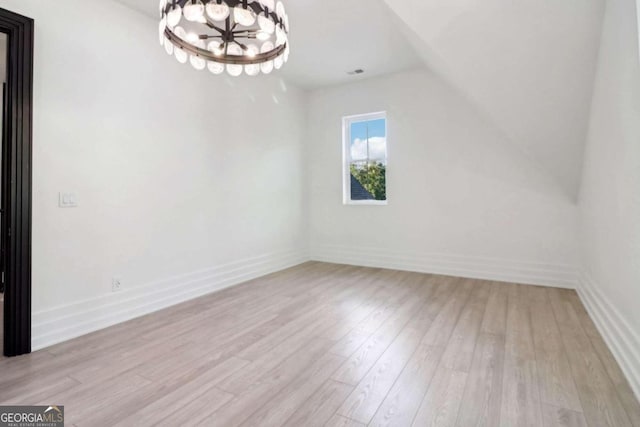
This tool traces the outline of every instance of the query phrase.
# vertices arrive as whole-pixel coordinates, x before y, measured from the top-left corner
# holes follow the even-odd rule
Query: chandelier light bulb
[[[167,13],[167,26],[172,29],[179,24],[182,16],[182,8],[178,5],[176,4],[174,8]]]
[[[187,40],[187,34],[183,27],[179,26],[175,28],[173,32],[176,36],[183,40]]]
[[[266,8],[271,11],[274,11],[275,9],[275,0],[258,0],[259,3]]]
[[[262,44],[261,49],[260,48],[261,53],[265,53],[273,49],[274,47],[274,46],[273,42],[269,41],[266,41],[266,42]]]
[[[255,57],[259,52],[259,51],[258,47],[253,44],[249,44],[251,45],[248,45],[246,50],[244,54],[250,57]]]
[[[166,17],[163,17],[160,22],[159,25],[159,36],[160,44],[163,45],[164,45],[165,35],[165,30],[167,26]]]
[[[266,41],[261,47],[260,52],[262,53],[266,53],[274,49],[274,46],[272,42],[270,41]]]
[[[274,68],[278,70],[281,69],[284,64],[284,60],[283,55],[279,55],[281,56],[276,57],[273,62],[274,62]]]
[[[243,72],[243,68],[245,68],[241,65],[235,64],[228,64],[227,67],[227,73],[231,76],[236,77],[240,76]]]
[[[274,64],[272,60],[265,62],[260,65],[262,73],[265,74],[269,74],[273,71],[274,67]]]
[[[210,61],[207,63],[207,67],[210,72],[216,75],[222,74],[225,70],[225,65],[217,62]]]
[[[164,14],[165,9],[167,5],[167,0],[160,0],[159,4],[159,8],[161,16],[165,15]]]
[[[270,39],[271,35],[263,31],[259,31],[256,35],[256,38],[261,41],[265,41]]]
[[[245,73],[249,76],[256,76],[260,73],[261,69],[259,64],[249,64],[245,66]]]
[[[201,57],[197,55],[192,54],[190,57],[190,62],[194,69],[201,71],[205,69],[207,64],[207,61]],[[205,42],[202,40],[198,40],[194,45],[199,48],[204,49],[205,47]]]
[[[228,48],[227,49],[227,53],[230,55],[239,57],[244,55],[244,51],[239,45],[234,43],[235,44],[229,44]]]
[[[250,76],[257,76],[260,72],[260,64],[247,64],[245,67],[245,73]],[[255,58],[260,52],[257,46],[250,44],[245,51],[245,55],[250,58]]]
[[[286,34],[284,30],[278,26],[275,30],[276,42],[276,46],[280,46],[285,44],[286,42]]]
[[[206,5],[206,13],[212,20],[217,21],[223,21],[227,19],[230,14],[230,10],[227,4],[223,2],[219,4],[216,3],[215,0],[213,0]]]
[[[256,17],[252,10],[248,9],[244,9],[243,7],[239,6],[234,8],[234,18],[237,23],[244,26],[248,27],[253,25],[256,21]]]
[[[166,53],[169,55],[173,55],[174,51],[174,46],[170,40],[165,37],[164,41],[164,45]]]
[[[227,64],[227,71],[229,75],[236,77],[241,75],[243,71],[244,67],[239,64]],[[227,49],[227,53],[232,56],[241,57],[245,54],[242,48],[236,44],[230,44]]]
[[[207,49],[217,56],[221,56],[224,52],[224,45],[217,41],[211,41],[207,47]]]
[[[188,55],[183,49],[179,48],[175,48],[174,51],[174,55],[178,61],[178,62],[183,64],[187,62],[188,58]]]
[[[261,64],[261,69],[262,73],[267,74],[271,73],[273,71],[274,65],[273,60],[268,61]],[[273,50],[274,48],[274,44],[270,41],[266,41],[262,46],[260,51],[263,53],[269,52]]]
[[[268,0],[160,0],[161,17],[158,26],[159,41],[167,53],[174,56],[181,63],[189,62],[196,70],[208,69],[213,74],[227,73],[231,76],[269,74],[275,69],[280,69],[288,59],[289,54],[288,37],[288,18],[282,1]]]
[[[245,73],[249,76],[258,76],[261,70],[260,65],[256,64],[245,65]]]
[[[201,71],[205,69],[207,64],[207,62],[203,59],[199,57],[192,55],[191,54],[190,61],[190,62],[193,68],[199,71]]]
[[[196,45],[197,45],[200,40],[198,34],[191,32],[186,35],[186,40],[190,42],[191,44]]]
[[[284,19],[286,15],[286,13],[284,5],[282,2],[283,1],[278,1],[276,5],[276,14],[282,19]]]
[[[190,0],[185,4],[183,10],[183,14],[186,20],[193,22],[200,22],[204,14],[205,9],[203,4],[199,0],[195,0],[195,3]]]
[[[261,30],[261,31],[270,35],[274,33],[276,26],[276,25],[272,20],[265,16],[261,15],[259,16],[258,17],[258,23]]]
[[[175,46],[174,51],[174,55],[179,62],[183,64],[187,62],[188,58],[188,53],[183,49]],[[187,36],[186,30],[179,26],[174,29],[174,34],[182,40],[186,40]]]

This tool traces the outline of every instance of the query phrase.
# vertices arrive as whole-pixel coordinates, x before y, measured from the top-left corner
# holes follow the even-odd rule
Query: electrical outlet
[[[112,280],[112,292],[118,292],[122,290],[122,282],[120,278],[118,278],[114,277]]]

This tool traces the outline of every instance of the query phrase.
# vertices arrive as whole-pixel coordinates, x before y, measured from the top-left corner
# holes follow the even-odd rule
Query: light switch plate
[[[112,292],[120,292],[122,289],[122,282],[121,278],[117,277],[113,277],[112,280]]]
[[[78,206],[78,198],[77,193],[73,192],[59,192],[59,208],[72,208]]]

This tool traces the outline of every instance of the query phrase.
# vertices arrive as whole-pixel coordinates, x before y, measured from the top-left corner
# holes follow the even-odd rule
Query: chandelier
[[[159,38],[167,53],[174,56],[181,63],[189,62],[197,70],[207,69],[214,74],[221,74],[226,70],[231,76],[240,76],[243,72],[250,76],[255,76],[260,73],[269,74],[275,69],[279,69],[288,61],[289,53],[288,35],[289,31],[289,20],[282,2],[274,0],[160,0],[161,20],[159,26]]]

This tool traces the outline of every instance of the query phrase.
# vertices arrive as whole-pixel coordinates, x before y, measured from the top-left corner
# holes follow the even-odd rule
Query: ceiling
[[[290,18],[291,28],[290,40],[292,51],[289,62],[280,72],[289,81],[306,89],[313,89],[325,86],[340,84],[379,75],[387,74],[422,66],[422,60],[398,28],[405,25],[389,8],[382,0],[284,0]],[[158,0],[116,0],[123,4],[155,19],[158,19]],[[362,69],[366,72],[358,77],[346,74],[356,69]]]

